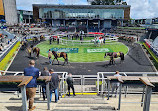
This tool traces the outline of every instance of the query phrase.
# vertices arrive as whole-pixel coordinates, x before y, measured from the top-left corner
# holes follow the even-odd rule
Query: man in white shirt
[[[120,82],[113,82],[112,85],[112,94],[113,96],[115,90],[115,96],[116,98],[118,87],[119,89],[120,83]],[[120,76],[119,71],[116,71],[115,75],[113,76],[120,77],[121,77],[121,74]]]

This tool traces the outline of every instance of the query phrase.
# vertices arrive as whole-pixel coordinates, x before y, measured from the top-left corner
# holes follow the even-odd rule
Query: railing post
[[[49,82],[46,83],[46,88],[47,100],[47,109],[50,110],[50,101],[51,103],[50,98],[50,93],[49,86]]]
[[[99,74],[98,72],[97,79],[97,92],[99,95]]]
[[[22,105],[23,111],[28,111],[27,106],[26,91],[26,86],[23,85],[21,88],[22,100]]]
[[[83,89],[82,89],[84,93],[85,80],[85,78],[82,74],[83,78]]]
[[[104,86],[103,81],[104,77],[102,72],[102,85],[101,89],[102,91],[101,92],[103,96],[103,90]]]
[[[83,74],[81,77],[81,93],[83,93]]]

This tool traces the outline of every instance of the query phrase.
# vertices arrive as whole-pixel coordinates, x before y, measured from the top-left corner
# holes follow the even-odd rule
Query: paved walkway
[[[51,102],[50,106],[51,110],[52,111],[97,111],[117,111],[113,109],[115,108],[116,110],[118,106],[118,98],[110,98],[110,100],[107,100],[107,98],[102,99],[101,97],[94,95],[78,95],[75,97],[72,96],[64,98],[60,98],[59,102],[57,103]],[[22,100],[12,93],[0,93],[0,103],[1,111],[21,111],[22,109]],[[120,111],[143,111],[143,108],[140,103],[121,103],[121,107]],[[33,111],[46,111],[47,109],[47,102],[42,100],[42,98],[40,98],[39,94],[36,94],[35,102],[34,104],[36,107],[37,108]],[[141,95],[130,95],[128,94],[126,99],[122,94],[122,102],[140,102],[141,100]],[[158,107],[157,104],[155,104],[151,103],[150,110],[151,111],[157,111]],[[151,102],[158,102],[157,97],[158,99],[158,95],[154,94],[153,94],[151,98]],[[52,100],[53,102],[54,100],[54,94]]]
[[[48,63],[48,59],[41,56],[40,57],[40,58],[36,60],[36,67],[40,69],[41,71],[43,68],[44,67],[52,68],[57,72],[69,72],[75,75],[96,75],[98,71],[99,72],[114,72],[117,70],[123,72],[153,72],[155,71],[152,65],[146,56],[141,47],[138,43],[133,46],[128,45],[128,43],[125,43],[129,48],[130,49],[128,54],[125,57],[125,59],[124,63],[121,64],[119,63],[120,59],[116,60],[116,65],[108,65],[109,61],[104,62],[88,63],[70,63],[70,65],[66,65],[64,66],[60,65],[64,62],[59,62],[61,63],[59,66],[55,60],[54,65],[49,65]],[[28,67],[28,62],[30,59],[27,54],[26,51],[22,50],[20,50],[12,64],[10,68],[9,67],[9,71],[24,71],[22,70],[26,67]],[[33,59],[35,58],[30,58]]]

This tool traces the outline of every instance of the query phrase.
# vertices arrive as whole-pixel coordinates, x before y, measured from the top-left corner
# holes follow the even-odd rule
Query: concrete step
[[[96,95],[78,95],[76,96],[66,96],[65,98],[61,98],[59,102],[57,104],[53,111],[91,111],[95,110],[102,111],[114,111],[114,107],[107,106],[110,105],[105,101],[107,100],[105,100],[100,97]]]

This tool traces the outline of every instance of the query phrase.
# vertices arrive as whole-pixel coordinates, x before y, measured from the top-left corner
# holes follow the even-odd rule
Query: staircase
[[[66,96],[65,98],[61,98],[57,104],[53,111],[95,111],[93,110],[97,111],[95,110],[100,111],[116,111],[113,109],[115,108],[107,105],[109,104],[105,102],[107,101],[105,100],[100,97],[96,95],[78,95],[76,96]]]

